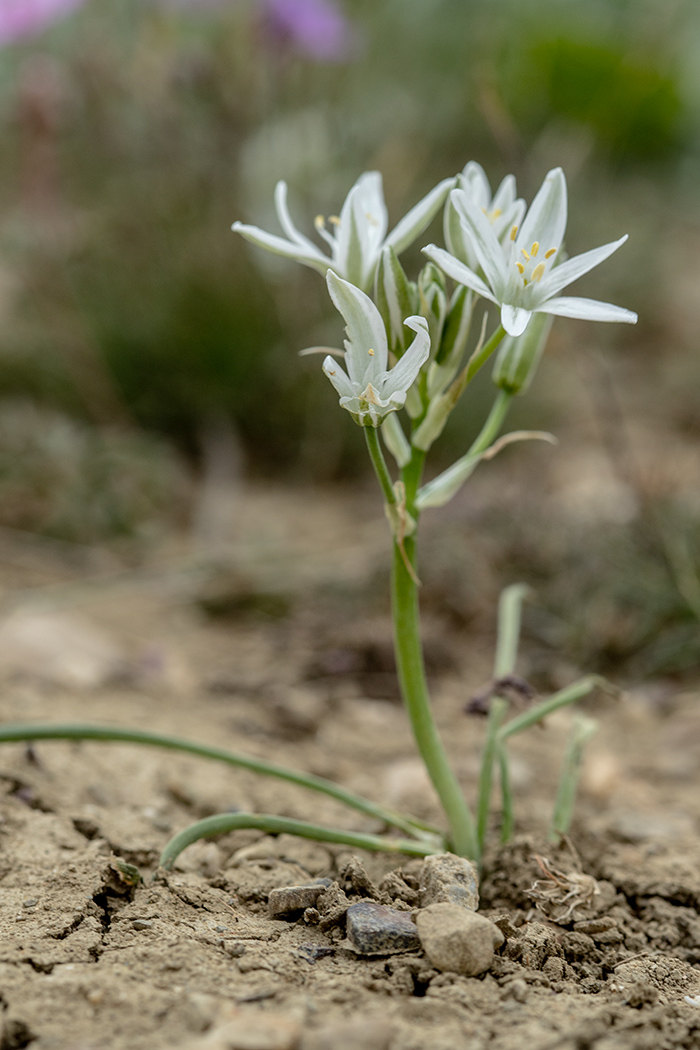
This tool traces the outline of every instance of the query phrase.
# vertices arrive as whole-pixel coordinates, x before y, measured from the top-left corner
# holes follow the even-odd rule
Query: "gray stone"
[[[446,903],[455,904],[471,911],[476,911],[479,903],[478,883],[478,872],[476,866],[468,860],[450,853],[444,853],[426,857],[421,871],[419,892],[420,904],[423,908],[436,903]]]
[[[375,902],[362,901],[350,906],[347,910],[347,936],[349,945],[361,954],[389,954],[416,949],[420,944],[417,929],[409,914]]]
[[[152,928],[153,924],[151,921],[142,919],[135,919],[132,923],[134,930],[140,931],[150,929]]]
[[[320,879],[310,883],[302,885],[277,888],[270,890],[268,898],[268,910],[270,917],[274,918],[303,912],[307,909],[315,906],[319,897],[331,884],[330,879]]]
[[[418,913],[416,921],[421,944],[432,966],[438,970],[453,972],[467,976],[476,976],[488,970],[492,964],[494,949],[504,942],[503,934],[493,923],[459,904],[440,902],[429,906]]]

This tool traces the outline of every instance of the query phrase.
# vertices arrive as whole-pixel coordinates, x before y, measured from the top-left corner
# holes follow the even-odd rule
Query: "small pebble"
[[[27,908],[31,908],[35,907],[38,903],[38,899],[31,898],[23,901],[23,907]]]
[[[421,943],[432,966],[439,970],[459,973],[465,976],[476,976],[488,970],[492,964],[494,948],[499,947],[504,941],[503,934],[492,922],[458,904],[439,902],[419,911],[416,922]]]
[[[304,885],[283,887],[270,890],[268,898],[268,910],[270,917],[275,918],[294,914],[315,906],[320,894],[331,885],[331,880],[326,878]]]
[[[448,853],[426,856],[421,873],[419,895],[422,908],[438,903],[456,904],[470,911],[476,911],[479,903],[479,887],[477,867],[467,859]]]
[[[389,954],[416,949],[420,943],[416,926],[408,914],[385,905],[367,901],[362,901],[350,906],[347,910],[347,936],[350,946],[362,954]]]
[[[152,922],[147,920],[141,919],[133,920],[132,925],[135,930],[144,930],[152,928],[153,924]]]

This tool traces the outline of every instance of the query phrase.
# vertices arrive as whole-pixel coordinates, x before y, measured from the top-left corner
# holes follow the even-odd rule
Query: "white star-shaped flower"
[[[518,336],[523,333],[533,313],[543,313],[600,321],[635,323],[638,316],[631,311],[608,303],[577,297],[563,297],[558,294],[566,286],[605,260],[626,241],[627,236],[559,263],[567,217],[567,196],[565,176],[559,167],[548,173],[521,225],[514,224],[504,240],[499,239],[487,214],[462,190],[451,191],[450,199],[471,241],[483,278],[475,270],[446,251],[432,244],[423,249],[424,253],[458,283],[465,285],[501,308],[501,322],[508,335]]]
[[[329,270],[327,274],[327,284],[332,301],[346,322],[345,359],[346,371],[333,356],[327,355],[323,363],[323,370],[340,396],[340,404],[352,414],[356,422],[363,426],[379,426],[388,414],[403,407],[408,391],[430,353],[430,338],[426,320],[418,315],[408,317],[404,323],[416,333],[414,340],[393,368],[388,369],[388,347],[385,327],[378,309],[365,293]]]
[[[525,201],[516,198],[516,181],[513,175],[505,176],[494,195],[482,166],[471,160],[457,177],[457,189],[463,190],[476,207],[480,208],[490,223],[497,239],[502,242],[514,225],[519,225],[526,208]],[[444,214],[444,238],[448,251],[475,271],[479,269],[479,260],[468,232],[453,201],[448,198]]]
[[[275,208],[286,239],[264,231],[255,226],[235,222],[231,228],[254,244],[312,267],[325,275],[329,267],[340,276],[364,290],[371,288],[382,247],[390,245],[398,255],[403,251],[423,232],[444,202],[450,189],[456,184],[454,178],[445,179],[412,208],[387,237],[388,220],[380,172],[365,172],[357,181],[348,194],[339,215],[326,219],[317,215],[314,224],[317,232],[330,247],[330,255],[325,254],[317,245],[298,230],[291,219],[287,205],[287,184],[283,181],[278,182],[275,191]]]

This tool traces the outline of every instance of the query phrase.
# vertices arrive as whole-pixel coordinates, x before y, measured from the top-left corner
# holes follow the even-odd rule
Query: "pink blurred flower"
[[[315,59],[322,61],[337,61],[350,57],[356,42],[353,30],[339,8],[330,0],[261,0],[263,27],[274,42],[289,45]]]
[[[0,0],[0,46],[36,34],[83,5],[86,0]]]

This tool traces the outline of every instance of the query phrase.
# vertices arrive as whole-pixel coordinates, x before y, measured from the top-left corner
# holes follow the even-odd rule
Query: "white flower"
[[[431,244],[422,251],[452,278],[500,306],[502,324],[509,335],[518,336],[524,331],[533,313],[538,312],[591,320],[636,323],[637,315],[630,311],[607,303],[576,297],[559,297],[558,292],[607,258],[628,239],[625,237],[562,262],[558,262],[567,220],[567,197],[565,176],[558,167],[548,173],[521,225],[514,224],[503,244],[498,238],[487,215],[470,198],[464,190],[454,190],[449,197],[458,213],[472,242],[485,281],[471,268],[443,249]]]
[[[525,201],[516,198],[516,181],[513,175],[505,176],[493,197],[488,179],[482,167],[474,161],[470,161],[457,178],[457,188],[463,190],[476,207],[480,208],[487,218],[497,239],[502,242],[514,225],[519,224],[525,211]],[[479,261],[472,240],[452,200],[448,199],[444,215],[444,237],[448,251],[474,271],[478,271]]]
[[[347,371],[329,354],[323,362],[323,370],[340,396],[340,404],[352,414],[356,422],[363,426],[379,426],[388,414],[403,407],[409,387],[413,384],[430,351],[430,339],[426,319],[416,315],[407,318],[404,323],[416,333],[414,340],[393,368],[388,369],[388,349],[386,331],[379,311],[367,295],[329,270],[327,274],[327,284],[332,301],[346,321],[345,360]]]
[[[443,180],[407,214],[387,237],[387,211],[383,194],[381,173],[368,171],[360,177],[350,191],[338,216],[332,216],[326,221],[320,214],[313,222],[318,233],[330,247],[330,257],[299,231],[291,220],[287,206],[287,184],[283,181],[278,182],[275,191],[275,209],[286,238],[267,233],[254,226],[235,222],[231,228],[251,242],[278,254],[292,258],[325,274],[329,267],[342,277],[365,291],[371,288],[382,247],[390,245],[398,255],[422,233],[442,205],[455,182],[453,178]]]

